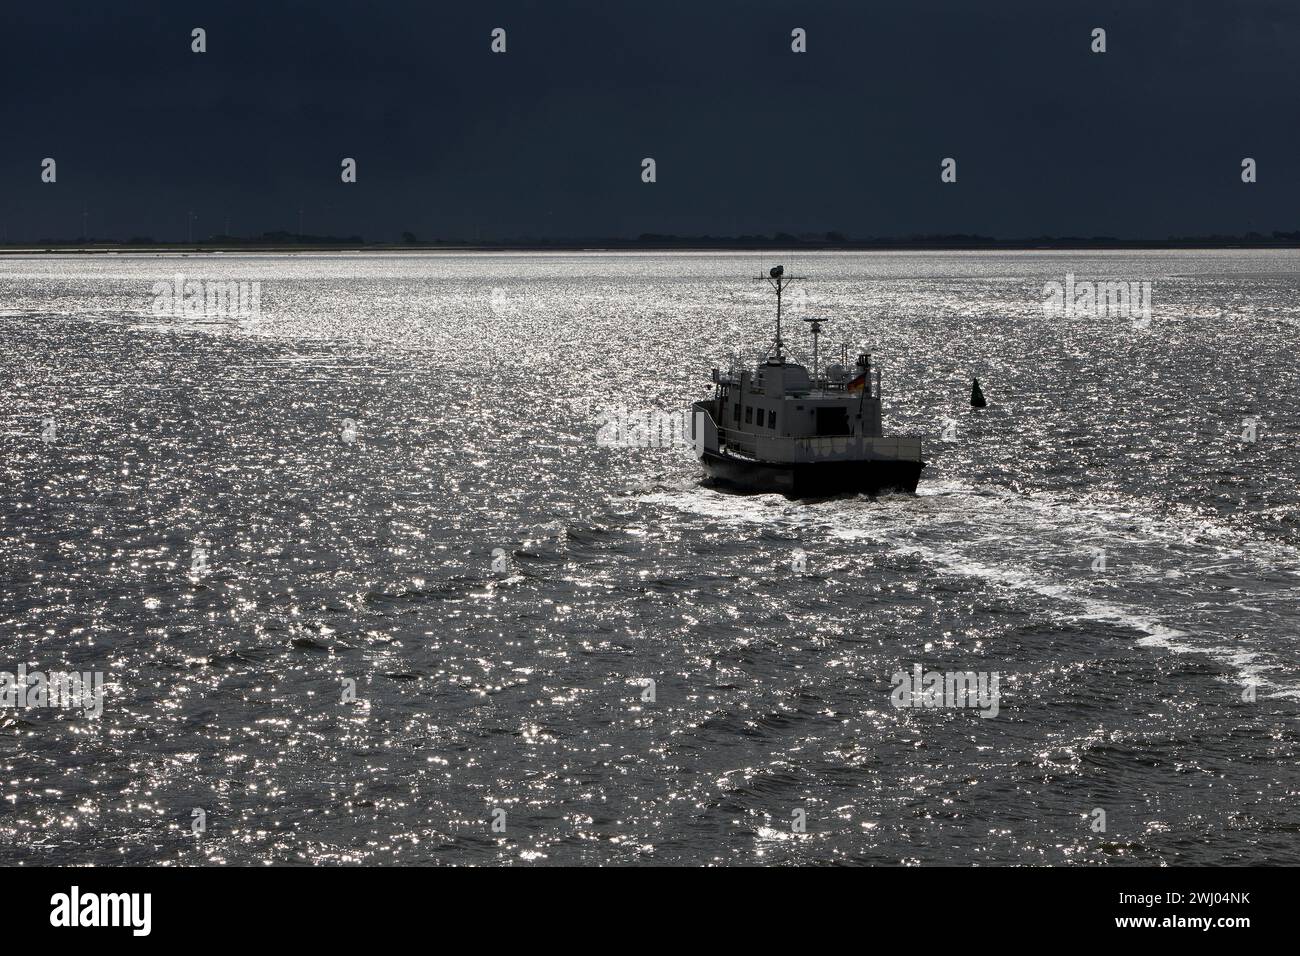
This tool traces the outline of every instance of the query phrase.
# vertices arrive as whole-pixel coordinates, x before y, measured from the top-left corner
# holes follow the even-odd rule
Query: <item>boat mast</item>
[[[776,292],[777,300],[776,335],[774,346],[774,351],[779,364],[784,361],[783,350],[783,340],[781,334],[782,302],[782,295],[785,285],[800,277],[784,276],[784,268],[781,264],[770,269],[767,277],[759,276],[754,281],[767,281]]]

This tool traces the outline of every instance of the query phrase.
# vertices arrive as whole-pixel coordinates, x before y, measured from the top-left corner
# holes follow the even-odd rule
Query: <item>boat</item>
[[[776,338],[755,368],[712,369],[713,398],[692,404],[691,442],[708,478],[716,484],[748,492],[783,494],[791,498],[822,497],[850,493],[878,494],[891,491],[914,493],[925,465],[919,436],[886,436],[882,428],[881,373],[877,366],[873,390],[871,353],[860,353],[850,369],[847,346],[842,349],[841,362],[820,371],[818,345],[823,319],[806,318],[813,340],[813,371],[787,357],[782,336],[782,295],[787,285],[799,277],[786,276],[780,264],[755,281],[767,281],[776,294]]]

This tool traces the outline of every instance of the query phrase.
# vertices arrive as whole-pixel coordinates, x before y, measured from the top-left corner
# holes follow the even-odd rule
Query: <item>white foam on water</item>
[[[1287,546],[1243,540],[1239,531],[1199,516],[1160,518],[1137,502],[1080,502],[1053,495],[1032,495],[969,486],[953,480],[924,484],[916,496],[885,497],[875,500],[845,498],[809,503],[792,502],[778,495],[738,496],[697,486],[639,496],[640,500],[732,524],[757,524],[847,541],[859,541],[917,557],[940,572],[975,579],[1045,599],[1057,620],[1102,622],[1139,633],[1138,645],[1158,647],[1173,653],[1205,655],[1232,671],[1242,684],[1252,684],[1274,696],[1300,699],[1300,681],[1294,680],[1294,669],[1264,647],[1253,649],[1230,643],[1244,636],[1219,633],[1200,622],[1169,624],[1162,609],[1083,593],[1100,584],[1160,600],[1164,592],[1152,588],[1153,581],[1193,589],[1205,576],[1239,574],[1244,585],[1262,571],[1300,576],[1300,554]],[[1090,549],[1104,546],[1115,557],[1126,557],[1126,550],[1150,556],[1155,563],[1177,562],[1173,575],[1136,560],[1115,564],[1103,576],[1090,572]],[[1187,605],[1187,611],[1223,607],[1222,585],[1204,583],[1206,593]],[[1273,599],[1300,592],[1300,586],[1275,591]]]

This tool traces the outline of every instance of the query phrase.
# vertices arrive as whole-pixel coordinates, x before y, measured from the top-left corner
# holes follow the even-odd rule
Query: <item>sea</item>
[[[1091,251],[3,254],[0,267],[0,860],[2,865],[1151,865],[1300,864],[1300,253],[1294,250]],[[712,370],[759,360],[775,337],[775,299],[763,277],[778,263],[795,279],[784,295],[782,336],[793,359],[812,361],[808,318],[822,320],[821,367],[867,351],[881,373],[886,433],[921,436],[926,464],[917,493],[799,501],[710,487],[678,426],[689,403],[712,395]],[[976,377],[989,406],[970,407]]]

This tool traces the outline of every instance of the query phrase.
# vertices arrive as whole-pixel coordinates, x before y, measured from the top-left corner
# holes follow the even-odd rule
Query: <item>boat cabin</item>
[[[715,370],[715,399],[720,416],[718,428],[731,432],[789,438],[831,437],[836,436],[879,437],[882,433],[879,393],[873,394],[869,379],[869,356],[861,355],[852,380],[841,365],[833,365],[815,381],[805,366],[785,360],[783,356],[771,356],[753,369],[734,370],[724,373]]]

